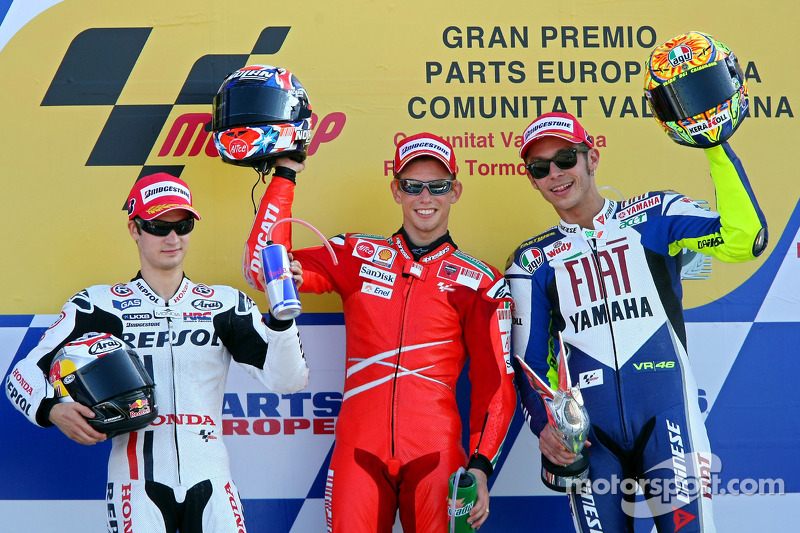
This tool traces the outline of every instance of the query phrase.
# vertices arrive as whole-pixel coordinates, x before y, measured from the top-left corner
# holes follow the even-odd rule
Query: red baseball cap
[[[412,136],[407,137],[398,143],[394,157],[394,172],[395,176],[400,173],[405,166],[416,157],[425,156],[431,156],[436,158],[441,161],[454,176],[458,169],[453,149],[450,143],[443,138],[430,133],[420,133]]]
[[[566,113],[552,112],[541,115],[532,122],[526,129],[523,135],[524,142],[520,150],[520,157],[524,158],[524,154],[534,142],[544,137],[551,136],[561,138],[573,143],[586,143],[591,149],[594,145],[594,138],[588,134],[573,115]]]
[[[192,206],[192,196],[188,185],[182,180],[169,174],[161,172],[143,177],[137,180],[130,192],[127,203],[129,220],[137,216],[145,220],[151,220],[167,212],[178,209],[189,211],[198,221],[201,217]]]

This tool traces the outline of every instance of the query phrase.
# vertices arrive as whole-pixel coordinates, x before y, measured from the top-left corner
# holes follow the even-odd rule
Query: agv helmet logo
[[[527,250],[521,255],[520,260],[521,265],[531,274],[535,272],[537,268],[543,264],[544,256],[541,250],[537,248],[532,248]]]
[[[693,57],[692,49],[685,45],[680,45],[669,51],[668,57],[668,61],[673,67],[677,67],[682,64],[691,61]]]

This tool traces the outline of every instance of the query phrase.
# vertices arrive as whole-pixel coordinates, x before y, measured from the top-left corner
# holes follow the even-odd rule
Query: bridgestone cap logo
[[[440,153],[448,162],[451,157],[451,150],[446,145],[431,139],[426,139],[412,142],[402,147],[400,151],[400,160],[404,160],[410,155],[418,151],[435,152]]]
[[[157,182],[142,189],[141,194],[143,201],[148,202],[154,199],[165,196],[180,196],[186,199],[187,202],[191,203],[191,192],[186,188],[173,182]]]
[[[557,118],[548,118],[541,121],[533,123],[524,134],[524,141],[526,141],[536,134],[543,130],[562,130],[574,135],[574,121],[569,119]]]

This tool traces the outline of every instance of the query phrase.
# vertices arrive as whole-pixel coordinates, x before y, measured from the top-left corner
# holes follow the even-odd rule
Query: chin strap
[[[256,172],[257,178],[251,190],[251,200],[254,210],[254,215],[258,213],[258,208],[256,204],[254,196],[256,187],[257,187],[259,182],[267,183],[266,178],[272,170],[274,161],[269,160],[264,160],[253,166],[253,168]]]
[[[271,159],[267,160],[264,160],[253,166],[258,176],[258,177],[251,190],[251,202],[254,208],[254,214],[257,214],[258,209],[254,198],[255,190],[259,182],[267,183],[266,177],[274,170],[274,176],[287,179],[293,183],[296,183],[296,171],[287,167],[279,166],[274,166],[275,159]]]

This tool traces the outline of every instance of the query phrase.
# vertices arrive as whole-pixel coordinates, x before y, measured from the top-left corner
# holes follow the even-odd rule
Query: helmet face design
[[[88,333],[82,337],[64,345],[52,362],[48,379],[55,389],[57,397],[70,397],[74,401],[90,407],[95,413],[95,417],[86,420],[98,432],[106,433],[109,438],[145,427],[157,417],[157,410],[154,392],[155,385],[134,351],[126,347],[123,341],[107,333]]]
[[[679,144],[696,147],[707,148],[721,144],[732,135],[747,115],[748,106],[746,81],[735,54],[726,46],[709,35],[698,32],[690,32],[674,38],[654,50],[647,63],[644,84],[644,92],[653,115],[671,139]]]
[[[305,160],[307,147],[311,139],[312,119],[311,107],[305,90],[297,78],[286,69],[265,65],[251,65],[238,70],[226,77],[214,99],[212,125],[215,143],[223,161],[234,164],[259,167],[266,160],[273,160],[278,157],[287,156],[300,161]]]

